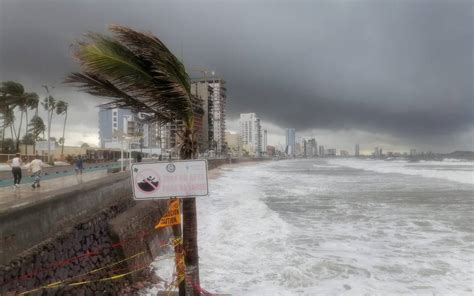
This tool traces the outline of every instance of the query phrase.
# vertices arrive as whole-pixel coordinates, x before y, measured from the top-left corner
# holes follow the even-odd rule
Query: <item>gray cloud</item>
[[[321,129],[336,131],[343,129],[353,129],[388,134],[411,143],[435,142],[442,138],[453,141],[453,136],[471,131],[474,124],[473,107],[473,9],[471,1],[286,1],[233,1],[224,3],[217,1],[88,1],[0,0],[0,80],[18,80],[40,92],[40,85],[45,82],[58,84],[76,66],[70,57],[69,44],[86,31],[105,31],[107,23],[119,23],[150,31],[162,38],[176,54],[183,57],[188,69],[203,67],[215,70],[228,81],[228,109],[230,118],[236,118],[240,112],[256,111],[262,118],[282,127],[291,126],[300,130]],[[81,114],[71,121],[96,125],[95,100],[68,87],[61,86],[56,90],[58,95],[75,99],[72,103]],[[460,137],[458,147],[473,147],[464,137]],[[191,76],[198,76],[198,72],[190,71]]]

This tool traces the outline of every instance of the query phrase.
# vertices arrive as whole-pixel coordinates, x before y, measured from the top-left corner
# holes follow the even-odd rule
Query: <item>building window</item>
[[[117,117],[114,117],[113,120],[115,123],[117,121]]]
[[[115,129],[117,127],[117,123],[114,123],[113,126]]]
[[[117,111],[114,111],[113,114],[115,116],[117,116]]]

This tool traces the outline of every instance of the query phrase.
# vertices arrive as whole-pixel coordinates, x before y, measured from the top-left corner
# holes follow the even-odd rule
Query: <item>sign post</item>
[[[185,160],[181,161],[148,163],[136,163],[131,166],[131,177],[134,200],[168,199],[176,197],[185,198],[193,198],[197,196],[204,196],[208,195],[208,185],[207,164],[206,160]],[[180,204],[177,199],[171,199],[168,211],[155,226],[156,229],[163,227],[172,226],[175,237],[173,244],[175,249],[177,280],[180,296],[185,294],[185,269],[184,265],[185,259],[181,226]],[[195,288],[191,285],[188,292],[191,293]],[[192,217],[183,217],[185,219]],[[191,279],[193,283],[195,279]]]

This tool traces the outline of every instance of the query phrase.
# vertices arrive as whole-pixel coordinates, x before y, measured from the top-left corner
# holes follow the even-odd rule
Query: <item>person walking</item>
[[[141,152],[138,152],[137,157],[137,162],[140,162],[138,163],[142,162],[142,156]]]
[[[36,155],[34,160],[30,163],[29,168],[29,169],[32,173],[31,177],[35,178],[34,179],[34,181],[32,185],[33,191],[37,186],[39,189],[40,185],[40,182],[42,173],[43,163],[39,156],[40,155]]]
[[[13,186],[15,190],[19,187],[20,182],[22,178],[22,175],[21,166],[23,162],[22,161],[19,153],[17,153],[15,157],[11,160],[11,164],[10,165],[12,169],[12,171],[14,182]]]
[[[82,175],[83,169],[83,160],[81,156],[82,155],[79,155],[76,160],[75,167],[76,175],[80,174],[81,175]]]

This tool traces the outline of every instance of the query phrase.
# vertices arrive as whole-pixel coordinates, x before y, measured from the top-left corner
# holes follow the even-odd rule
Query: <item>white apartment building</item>
[[[240,115],[240,133],[243,147],[248,147],[249,153],[256,156],[260,156],[262,151],[262,138],[260,120],[255,113],[244,113]]]

